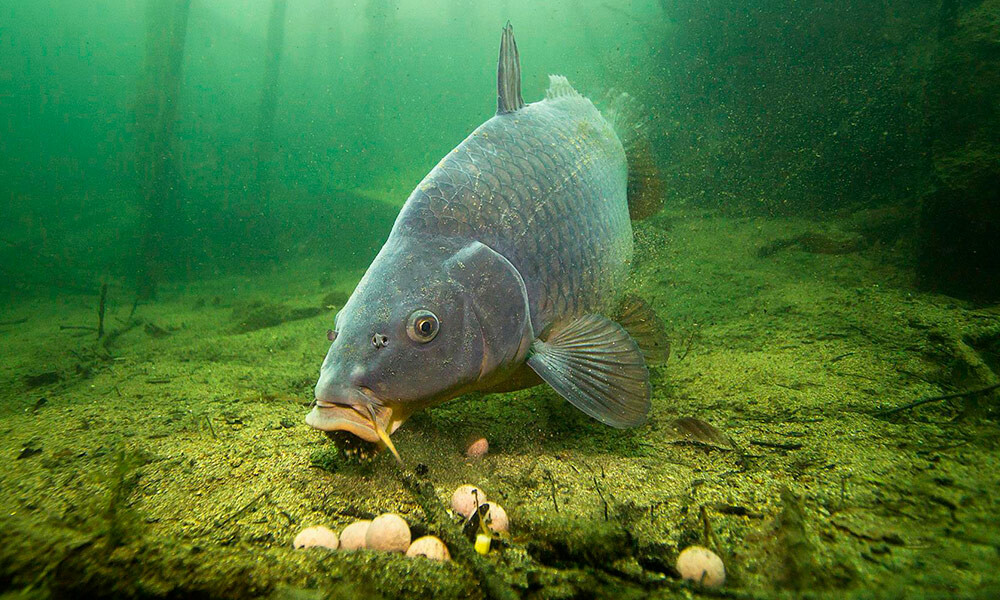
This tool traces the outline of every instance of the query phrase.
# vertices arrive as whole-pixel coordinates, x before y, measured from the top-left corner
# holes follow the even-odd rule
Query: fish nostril
[[[384,335],[376,333],[373,336],[371,341],[373,346],[376,348],[381,348],[385,347],[388,343],[388,337]]]

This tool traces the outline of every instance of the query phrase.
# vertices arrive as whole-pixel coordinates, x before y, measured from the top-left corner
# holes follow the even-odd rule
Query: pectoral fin
[[[582,411],[605,424],[618,428],[635,427],[645,422],[650,405],[650,388],[648,372],[641,351],[626,331],[619,325],[603,316],[592,314],[579,317],[555,328],[545,341],[535,339],[527,364],[563,397]]]

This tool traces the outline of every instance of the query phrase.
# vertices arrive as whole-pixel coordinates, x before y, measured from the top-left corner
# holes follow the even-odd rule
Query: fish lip
[[[314,400],[312,409],[306,417],[306,423],[313,428],[328,432],[339,431],[346,431],[368,442],[379,442],[380,438],[372,420],[372,414],[374,413],[384,431],[391,434],[402,424],[403,419],[394,419],[398,412],[383,402],[368,388],[361,387],[352,389],[353,402],[339,402],[318,398]]]

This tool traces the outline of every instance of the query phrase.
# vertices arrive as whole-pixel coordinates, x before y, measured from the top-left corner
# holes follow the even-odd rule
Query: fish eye
[[[336,340],[337,336],[337,332],[333,329],[329,329],[326,334],[328,341],[332,342]]]
[[[413,341],[421,343],[427,343],[434,339],[439,330],[439,322],[436,316],[432,312],[422,309],[418,309],[411,313],[408,319],[407,331],[408,335]]]

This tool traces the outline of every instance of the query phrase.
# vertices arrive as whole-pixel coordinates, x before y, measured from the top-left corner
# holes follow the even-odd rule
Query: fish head
[[[507,260],[479,242],[461,244],[450,242],[416,244],[412,242],[385,245],[335,320],[335,327],[329,334],[332,343],[324,361],[315,391],[316,401],[306,420],[310,426],[326,431],[347,431],[369,442],[381,441],[393,449],[388,437],[414,412],[481,387],[525,358],[531,341],[526,295],[523,282]]]

